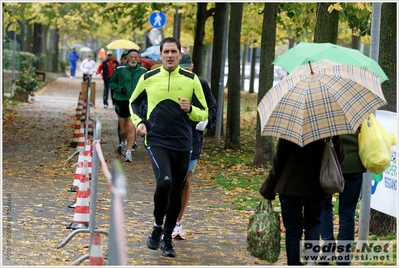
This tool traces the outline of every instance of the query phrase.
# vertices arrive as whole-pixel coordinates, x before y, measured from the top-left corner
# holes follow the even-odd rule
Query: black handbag
[[[340,193],[344,190],[345,182],[342,172],[340,164],[333,146],[332,139],[328,137],[325,141],[325,146],[323,152],[321,167],[320,172],[320,182],[321,186],[325,192],[329,194]]]

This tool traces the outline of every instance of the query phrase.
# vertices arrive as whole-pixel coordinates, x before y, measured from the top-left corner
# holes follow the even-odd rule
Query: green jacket
[[[345,174],[348,173],[356,173],[365,172],[367,171],[365,167],[363,165],[361,161],[359,156],[358,141],[358,131],[356,134],[352,134],[340,135],[345,152],[346,157],[344,161],[341,165],[342,172]]]
[[[128,101],[131,96],[138,82],[141,75],[148,71],[138,63],[136,67],[134,68],[129,67],[128,64],[117,67],[113,73],[112,77],[110,81],[110,88],[114,91],[113,98],[120,101]],[[122,93],[122,88],[126,88],[126,92]]]

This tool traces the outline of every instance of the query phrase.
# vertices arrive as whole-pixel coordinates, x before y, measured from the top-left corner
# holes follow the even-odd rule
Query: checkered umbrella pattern
[[[267,92],[260,102],[257,109],[260,117],[262,136],[273,136],[285,139],[295,143],[302,147],[314,141],[328,137],[338,135],[355,133],[362,122],[370,113],[387,104],[380,85],[380,76],[357,66],[341,64],[327,60],[323,60],[311,64],[299,66],[283,80],[277,84]]]

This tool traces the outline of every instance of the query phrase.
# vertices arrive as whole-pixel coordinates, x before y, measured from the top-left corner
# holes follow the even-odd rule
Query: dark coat
[[[103,61],[102,64],[103,65],[102,70],[103,74],[102,72],[103,80],[106,81],[110,81],[111,78],[108,77],[109,71],[109,66],[108,61],[107,59]],[[114,69],[116,69],[116,68],[119,64],[119,62],[115,60],[113,60],[114,65]]]
[[[313,142],[303,147],[303,148],[292,142],[282,139],[278,139],[276,152],[273,157],[272,167],[266,179],[260,189],[260,194],[266,199],[271,200],[275,200],[275,193],[296,196],[314,198],[321,198],[328,196],[322,189],[319,181],[319,177],[322,155],[325,143],[324,139]],[[345,153],[340,136],[334,136],[332,140],[334,145],[335,152],[341,164],[345,158]]]
[[[204,78],[198,76],[199,80],[200,80],[208,108],[208,122],[206,128],[211,129],[216,126],[217,108],[217,102],[212,93],[208,83]],[[191,160],[199,159],[202,150],[203,144],[203,131],[196,130],[196,126],[199,122],[192,122],[193,140],[193,147],[191,155]],[[193,103],[194,106],[201,107],[201,106],[198,100],[194,98]]]

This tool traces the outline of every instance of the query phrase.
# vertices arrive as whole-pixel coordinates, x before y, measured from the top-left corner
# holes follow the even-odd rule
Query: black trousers
[[[163,233],[165,237],[171,237],[174,228],[181,208],[182,197],[185,181],[188,171],[190,156],[190,152],[188,151],[183,152],[171,150],[161,147],[153,147],[151,148],[147,148],[150,154],[152,165],[156,180],[156,188],[154,196],[154,215],[156,224],[160,226],[160,225],[164,224],[164,229]],[[163,223],[165,214],[166,216],[165,224],[164,221]]]

